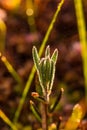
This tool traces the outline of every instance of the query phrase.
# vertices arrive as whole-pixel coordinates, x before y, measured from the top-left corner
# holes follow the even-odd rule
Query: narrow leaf
[[[44,84],[45,78],[44,80],[45,76],[44,63],[44,58],[42,58],[39,65],[39,71],[38,76],[41,87],[44,88]]]
[[[52,55],[51,59],[52,59],[54,63],[56,63],[58,55],[58,50],[56,48]]]
[[[52,60],[51,62],[51,66],[50,75],[50,83],[49,87],[50,85],[50,91],[52,89],[53,85],[54,78],[55,74],[55,64]]]
[[[40,60],[36,47],[34,46],[32,50],[32,52],[34,63],[37,69],[39,68],[39,64]]]
[[[34,115],[39,122],[41,122],[41,119],[40,114],[36,107],[35,106],[34,102],[30,100],[30,107]]]
[[[50,110],[50,112],[53,112],[57,106],[62,96],[64,90],[65,89],[61,88],[59,93],[54,103],[51,107]]]
[[[45,57],[49,57],[48,56],[50,57],[50,47],[48,45],[45,52]]]
[[[42,58],[40,65],[40,74],[42,81],[43,86],[45,87],[46,85],[46,58]]]
[[[46,86],[47,88],[47,84],[50,83],[50,70],[51,62],[49,57],[47,57],[46,62],[46,67],[45,76],[46,82]]]

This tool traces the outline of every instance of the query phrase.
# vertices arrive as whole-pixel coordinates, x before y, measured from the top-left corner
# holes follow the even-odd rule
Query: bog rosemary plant
[[[55,69],[58,55],[58,51],[56,48],[54,51],[51,57],[50,54],[50,48],[48,45],[45,51],[45,57],[40,59],[39,55],[35,46],[34,46],[32,50],[33,58],[34,63],[36,68],[39,81],[40,87],[41,87],[42,95],[39,95],[39,93],[32,93],[33,97],[37,97],[41,102],[41,113],[42,121],[41,119],[42,123],[42,129],[44,130],[48,130],[48,109],[49,104],[50,100],[50,97],[52,90],[54,79],[55,73]],[[38,116],[37,117],[38,113],[37,111],[36,113],[36,108],[32,107],[33,109],[32,108],[34,115],[36,115],[37,118]],[[54,107],[53,108],[57,106],[54,103]],[[57,104],[58,103],[57,101],[55,102]],[[50,109],[49,111],[52,112]],[[33,104],[31,105],[33,106]]]
[[[52,121],[53,122],[50,122],[50,118],[52,117],[48,116],[51,114],[52,115],[61,98],[63,90],[63,88],[60,89],[60,93],[57,95],[56,99],[52,105],[50,102],[50,96],[52,91],[53,85],[55,74],[56,63],[57,61],[58,55],[58,51],[56,48],[54,51],[51,57],[50,54],[50,48],[48,45],[45,51],[45,57],[40,59],[40,58],[37,51],[36,47],[34,46],[32,50],[33,59],[35,67],[36,67],[38,77],[40,86],[38,86],[42,88],[41,89],[42,93],[36,92],[32,92],[32,96],[40,102],[38,103],[42,103],[38,105],[41,105],[41,109],[39,111],[38,109],[37,105],[36,107],[33,101],[30,101],[31,109],[33,113],[40,123],[42,123],[42,130],[59,130],[60,128],[61,120],[59,116],[58,119],[59,117],[59,122],[56,123],[56,124]],[[82,108],[80,105],[81,104],[76,104],[70,117],[65,126],[64,130],[75,130],[77,129],[82,118],[83,117]],[[55,128],[52,128],[52,123],[54,123],[55,125]]]

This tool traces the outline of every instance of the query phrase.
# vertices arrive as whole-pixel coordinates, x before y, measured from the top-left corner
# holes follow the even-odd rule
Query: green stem
[[[5,48],[5,44],[6,32],[6,26],[3,20],[0,19],[0,52],[3,53]]]
[[[41,109],[42,121],[42,129],[44,130],[48,130],[48,119],[46,118],[48,118],[47,114],[48,110],[48,104],[41,103]]]

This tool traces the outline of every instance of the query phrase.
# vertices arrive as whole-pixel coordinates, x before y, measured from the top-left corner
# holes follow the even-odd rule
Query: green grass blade
[[[4,113],[1,109],[0,111],[0,117],[6,124],[10,126],[12,130],[18,130],[16,127],[9,119]]]
[[[75,7],[77,20],[78,28],[79,36],[81,45],[82,53],[83,67],[84,78],[85,86],[85,93],[86,103],[87,101],[87,39],[86,26],[84,18],[83,9],[82,4],[82,0],[74,0]]]
[[[17,109],[15,113],[15,115],[13,121],[16,122],[17,122],[21,112],[24,102],[26,98],[28,92],[30,88],[30,86],[32,82],[35,72],[35,67],[33,67],[31,71],[31,74],[30,74],[27,82],[25,86],[25,88],[22,94],[22,98],[21,98]]]
[[[5,65],[9,72],[20,85],[22,84],[22,79],[21,78],[12,66],[6,58],[6,57],[1,55],[1,60],[4,64]]]
[[[64,2],[64,0],[61,0],[61,1],[57,7],[57,9],[50,24],[46,34],[42,43],[41,48],[40,46],[39,56],[41,56],[45,47],[47,41],[51,32],[53,28],[54,24],[56,21],[58,15]]]
[[[18,107],[14,117],[14,122],[17,122],[21,112],[24,102],[26,98],[28,92],[30,88],[34,75],[36,70],[35,71],[35,67],[33,67],[31,71],[31,73],[28,78],[27,83],[26,83],[24,91],[23,91],[21,99]],[[39,56],[41,56],[43,52],[48,39],[53,27],[59,13],[59,11],[60,11],[62,6],[64,2],[64,0],[61,0],[61,1],[58,6],[56,11],[50,24],[46,34],[41,45],[39,52]]]

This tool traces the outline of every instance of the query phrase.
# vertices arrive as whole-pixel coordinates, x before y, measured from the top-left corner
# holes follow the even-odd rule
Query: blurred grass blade
[[[83,116],[82,109],[80,105],[78,104],[76,104],[73,109],[72,115],[71,116],[68,120],[67,122],[64,130],[77,130],[77,128]]]
[[[21,85],[22,83],[21,77],[19,76],[12,66],[8,61],[5,56],[1,56],[1,59],[4,64],[10,73],[19,84]]]
[[[25,87],[24,91],[23,91],[21,99],[18,107],[14,117],[14,122],[18,122],[17,121],[20,115],[24,102],[26,98],[28,92],[30,88],[32,81],[34,77],[35,71],[36,71],[34,65],[31,71],[31,74],[29,76],[26,84]],[[43,52],[45,47],[50,34],[54,26],[54,24],[56,21],[58,15],[64,2],[64,0],[61,0],[61,1],[58,6],[56,11],[50,24],[45,36],[41,45],[39,52],[39,56],[41,56]]]
[[[85,84],[85,92],[86,104],[87,102],[87,37],[86,26],[84,17],[82,4],[82,0],[74,0],[75,7],[77,20],[78,28],[79,36],[81,45],[82,53],[83,67],[84,79],[85,81],[84,80]]]
[[[18,130],[16,127],[9,119],[4,113],[1,109],[0,111],[0,117],[4,122],[10,126],[12,130]]]
[[[28,22],[30,29],[31,32],[36,32],[36,28],[35,19],[35,13],[34,4],[33,0],[26,0],[26,15],[28,16],[27,19],[28,17]]]
[[[64,0],[60,0],[62,1],[58,4],[57,9],[50,24],[45,36],[42,43],[41,48],[40,46],[39,56],[41,56],[45,47],[47,41],[52,30],[54,26],[54,24],[56,21],[58,15],[61,9],[64,2]]]
[[[0,52],[3,53],[5,47],[5,43],[6,33],[6,26],[3,20],[0,19]]]

